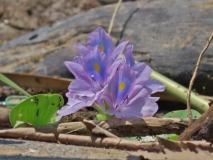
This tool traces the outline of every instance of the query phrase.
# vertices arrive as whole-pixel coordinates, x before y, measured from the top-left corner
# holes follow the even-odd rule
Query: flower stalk
[[[179,100],[181,102],[186,103],[187,93],[188,89],[174,81],[153,70],[152,69],[152,73],[150,77],[158,80],[163,83],[166,87],[165,92]],[[191,103],[192,108],[196,110],[201,113],[204,113],[209,107],[209,103],[211,102],[197,95],[193,92],[191,92],[190,105]]]

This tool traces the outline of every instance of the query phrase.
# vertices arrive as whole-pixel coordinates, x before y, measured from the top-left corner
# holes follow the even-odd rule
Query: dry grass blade
[[[115,17],[119,7],[122,1],[123,0],[118,0],[118,2],[113,13],[110,23],[108,30],[109,35],[110,34],[112,29]]]

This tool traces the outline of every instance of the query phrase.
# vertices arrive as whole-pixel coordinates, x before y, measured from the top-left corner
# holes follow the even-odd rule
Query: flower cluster
[[[68,115],[88,106],[91,106],[95,103],[102,107],[104,112],[110,115],[114,115],[119,118],[124,117],[143,117],[152,116],[156,113],[158,106],[156,102],[159,98],[157,97],[151,97],[151,94],[164,91],[165,87],[163,84],[156,80],[149,78],[152,70],[149,66],[144,63],[139,63],[135,64],[133,53],[133,45],[127,45],[128,41],[122,42],[115,49],[114,47],[112,39],[101,27],[99,27],[90,34],[87,42],[87,46],[81,45],[75,45],[79,52],[80,56],[75,57],[73,61],[66,61],[65,64],[69,70],[75,76],[75,80],[71,82],[68,88],[69,92],[65,95],[68,97],[68,103],[57,112],[59,114],[57,121],[61,119],[62,116]],[[106,110],[105,105],[110,106]],[[124,53],[123,57],[119,56]]]

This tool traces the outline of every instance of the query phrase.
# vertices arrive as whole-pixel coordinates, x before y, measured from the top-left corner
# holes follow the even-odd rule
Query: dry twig
[[[207,42],[204,48],[200,54],[196,65],[195,70],[191,79],[190,82],[189,88],[187,94],[187,108],[189,115],[190,122],[192,123],[193,119],[192,118],[192,114],[191,110],[190,103],[191,90],[195,80],[199,67],[202,57],[209,46],[213,38],[213,31]]]
[[[213,142],[213,138],[212,134],[213,130],[213,105],[211,105],[207,111],[197,120],[192,124],[179,136],[178,140],[182,141],[187,140],[192,140],[190,139],[196,140],[200,140],[204,139],[208,141]]]
[[[119,137],[123,137],[142,136],[151,135],[166,134],[173,133],[180,134],[188,127],[190,122],[188,119],[172,118],[167,118],[161,119],[152,117],[149,117],[145,118],[131,118],[121,119],[115,118],[105,121],[88,121],[95,125],[97,125],[105,130],[106,130]],[[37,132],[46,133],[53,133],[57,135],[61,133],[66,133],[64,134],[71,133],[81,135],[90,135],[86,126],[81,122],[70,122],[68,123],[54,124],[50,124],[45,126],[37,127],[33,127],[35,128]],[[19,129],[24,132],[28,132],[28,128],[16,128],[18,129],[14,130],[18,132]],[[97,129],[92,131],[94,133],[102,133],[102,132],[98,127],[94,127]],[[0,130],[0,137],[3,136]]]

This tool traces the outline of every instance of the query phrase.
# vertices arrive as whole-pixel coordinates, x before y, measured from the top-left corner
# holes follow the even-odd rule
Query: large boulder
[[[199,54],[202,50],[212,31],[213,22],[212,17],[213,13],[212,4],[201,0],[178,0],[168,1],[166,0],[156,1],[142,0],[144,1],[123,2],[120,7],[116,16],[111,34],[115,41],[115,44],[128,39],[134,46],[134,52],[138,61],[146,61],[155,70],[184,85],[188,86],[190,80],[196,64]],[[4,44],[0,48],[0,57],[0,71],[25,72],[52,75],[59,75],[65,77],[70,77],[70,73],[64,66],[63,61],[72,59],[78,53],[71,45],[71,43],[86,43],[86,38],[97,26],[101,26],[106,29],[108,28],[111,18],[113,12],[116,4],[97,8],[88,12],[76,15],[66,20],[57,23],[50,27],[48,26],[38,29],[30,33]],[[213,45],[210,45],[203,58],[194,87],[201,93],[208,94],[213,93],[211,89],[213,86],[212,80],[213,70]]]

